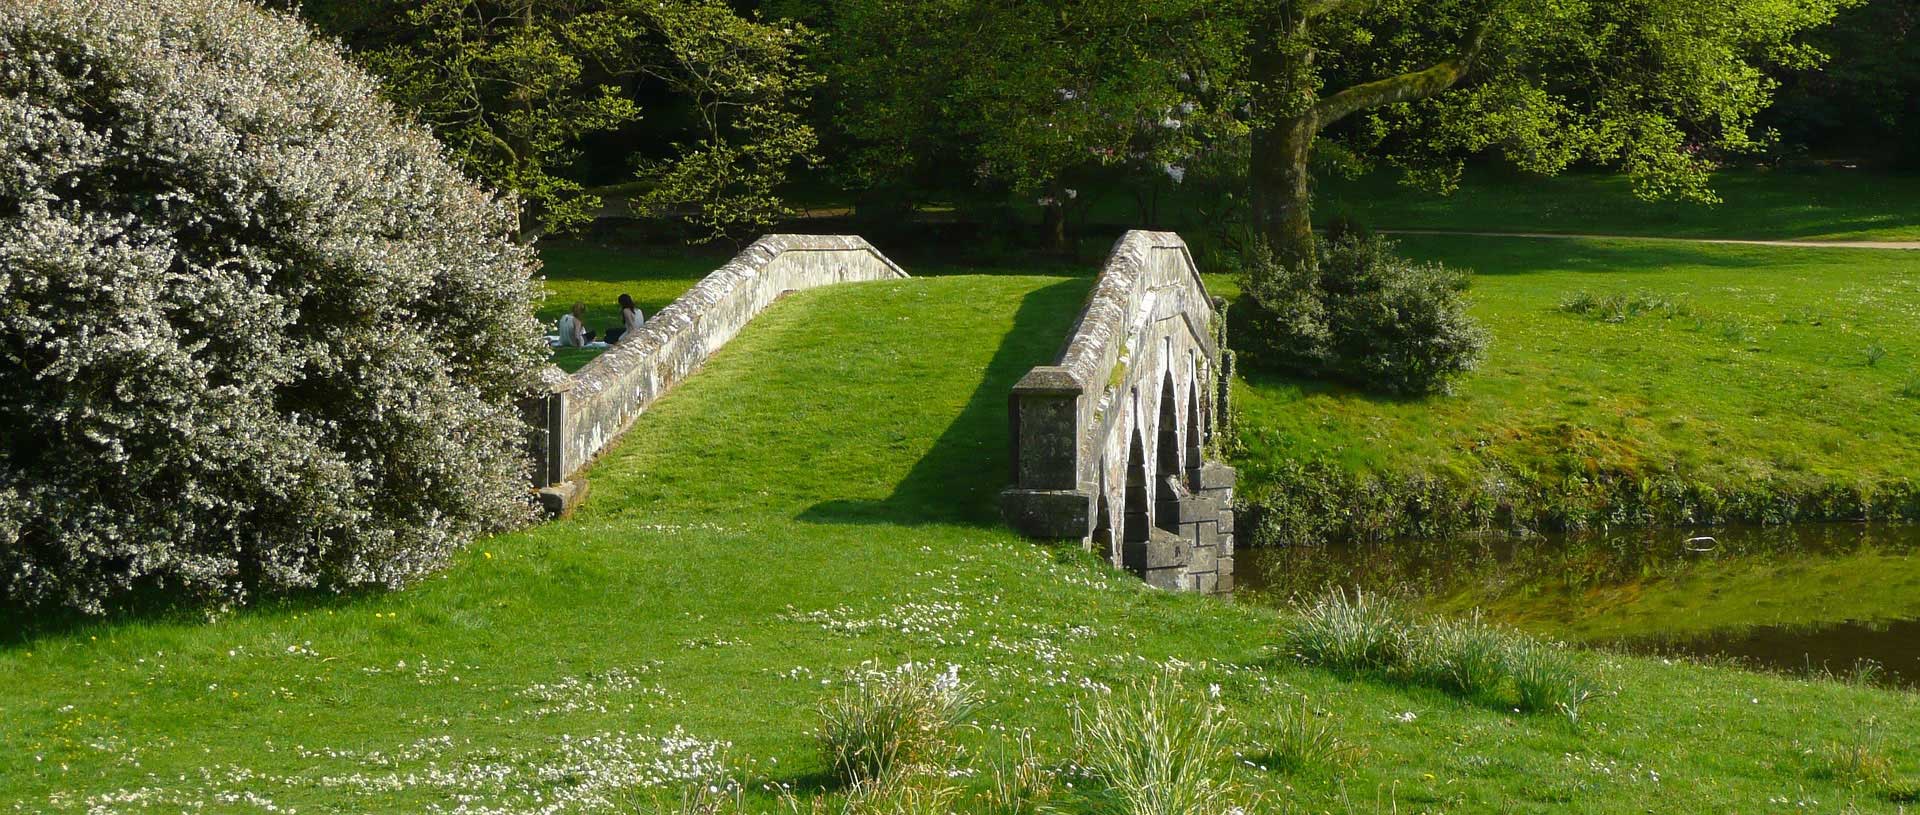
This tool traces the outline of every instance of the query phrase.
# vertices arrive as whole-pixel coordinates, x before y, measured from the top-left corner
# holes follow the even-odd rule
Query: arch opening
[[[1182,472],[1181,451],[1181,426],[1179,422],[1175,389],[1171,369],[1163,376],[1158,412],[1157,465],[1154,477],[1157,525],[1170,532],[1178,533],[1179,513],[1177,505],[1182,497],[1177,488]]]

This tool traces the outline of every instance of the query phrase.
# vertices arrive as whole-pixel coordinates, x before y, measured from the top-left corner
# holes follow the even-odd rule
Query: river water
[[[1501,537],[1395,542],[1355,546],[1243,550],[1236,553],[1236,580],[1241,598],[1264,603],[1282,603],[1338,586],[1409,593],[1423,608],[1440,613],[1477,613],[1546,637],[1643,653],[1730,659],[1760,669],[1845,675],[1863,670],[1886,682],[1920,688],[1920,525],[1813,524],[1770,528],[1756,527],[1553,536],[1524,540]]]

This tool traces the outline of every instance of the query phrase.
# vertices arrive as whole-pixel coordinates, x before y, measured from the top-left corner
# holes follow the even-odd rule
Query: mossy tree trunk
[[[1355,85],[1323,97],[1314,71],[1315,49],[1311,38],[1314,19],[1363,0],[1292,0],[1276,4],[1257,28],[1248,59],[1257,92],[1250,175],[1254,228],[1278,261],[1292,268],[1317,264],[1311,221],[1310,161],[1314,140],[1323,129],[1358,111],[1439,95],[1465,79],[1487,36],[1484,22],[1464,38],[1455,56],[1424,69]]]

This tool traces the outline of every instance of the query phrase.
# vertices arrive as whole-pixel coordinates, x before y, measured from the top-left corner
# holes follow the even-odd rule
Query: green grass
[[[1758,239],[1920,241],[1920,175],[1891,175],[1837,168],[1793,170],[1746,169],[1721,171],[1712,184],[1724,202],[1712,206],[1675,202],[1642,202],[1633,196],[1629,182],[1622,176],[1577,173],[1551,178],[1516,177],[1487,171],[1470,172],[1454,195],[1440,196],[1404,188],[1394,173],[1374,173],[1357,180],[1325,179],[1317,195],[1316,216],[1323,219],[1345,212],[1376,228],[1519,232],[1550,232],[1613,235]]]
[[[983,705],[958,736],[977,775],[957,778],[967,808],[992,784],[986,767],[1027,729],[1048,767],[1072,758],[1072,715],[1092,693],[1175,670],[1188,691],[1216,697],[1223,717],[1247,724],[1300,697],[1334,716],[1340,740],[1368,748],[1339,772],[1272,776],[1242,766],[1240,781],[1282,810],[1347,812],[1346,799],[1391,801],[1396,812],[1690,812],[1888,806],[1885,788],[1841,779],[1813,757],[1824,745],[1850,743],[1862,720],[1876,719],[1885,743],[1875,755],[1901,774],[1920,767],[1920,708],[1914,695],[1585,652],[1572,657],[1610,696],[1583,709],[1580,724],[1499,710],[1426,689],[1299,666],[1276,650],[1284,612],[1153,591],[1080,555],[1019,540],[999,524],[993,497],[1006,481],[1005,394],[1024,370],[1054,354],[1090,280],[998,274],[921,278],[802,292],[779,302],[650,413],[590,472],[592,496],[576,518],[478,542],[439,576],[398,592],[276,601],[228,614],[92,622],[0,639],[0,799],[23,811],[260,811],[247,795],[305,812],[448,811],[462,804],[510,812],[573,801],[572,811],[612,811],[651,794],[628,787],[664,777],[705,780],[720,754],[748,785],[750,806],[771,807],[764,783],[813,790],[829,782],[813,733],[817,707],[851,671],[919,661],[958,665]],[[1888,335],[1889,365],[1904,362],[1910,340]],[[689,740],[730,742],[712,751],[667,738],[680,728]],[[1242,753],[1255,743],[1235,726],[1226,735]],[[1547,307],[1534,321],[1571,320]]]
[[[719,254],[665,251],[640,252],[573,242],[544,245],[541,252],[547,297],[535,314],[551,334],[558,320],[576,302],[587,305],[585,325],[599,337],[603,337],[607,329],[622,325],[618,297],[628,293],[648,319],[728,260]],[[599,355],[602,349],[567,349],[556,349],[553,360],[563,371],[574,372]]]
[[[1920,472],[1920,439],[1903,386],[1920,374],[1920,253],[1667,244],[1626,241],[1543,241],[1424,237],[1403,242],[1407,254],[1474,268],[1470,310],[1491,331],[1491,347],[1480,369],[1462,380],[1451,397],[1382,399],[1334,385],[1251,371],[1237,391],[1244,439],[1243,473],[1257,483],[1302,460],[1323,459],[1352,474],[1425,475],[1469,495],[1511,487],[1516,500],[1583,502],[1585,483],[1605,478],[1631,493],[1644,479],[1665,477],[1726,492],[1779,490],[1819,497],[1823,490],[1899,482]],[[1685,305],[1609,319],[1572,312],[1565,305],[1585,294],[1597,300],[1663,300]],[[1606,523],[1605,513],[1580,517],[1589,522]]]

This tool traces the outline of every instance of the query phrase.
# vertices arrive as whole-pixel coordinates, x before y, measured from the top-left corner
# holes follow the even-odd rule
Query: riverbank
[[[1851,676],[1906,687],[1920,687],[1920,556],[1920,524],[1820,523],[1688,531],[1652,529],[1523,538],[1484,536],[1437,540],[1401,540],[1376,544],[1248,549],[1239,554],[1241,600],[1284,608],[1292,597],[1314,597],[1339,587],[1392,594],[1430,613],[1456,617],[1476,615],[1544,637],[1638,653],[1732,662],[1752,668],[1801,676]]]
[[[1402,244],[1408,255],[1475,269],[1470,308],[1493,336],[1486,360],[1449,395],[1409,401],[1369,396],[1343,387],[1248,370],[1236,392],[1240,413],[1237,459],[1247,513],[1243,539],[1255,545],[1435,538],[1489,530],[1522,534],[1645,526],[1669,526],[1920,518],[1920,429],[1913,420],[1920,396],[1920,257],[1911,252],[1682,244],[1632,240],[1561,241],[1410,235]]]

